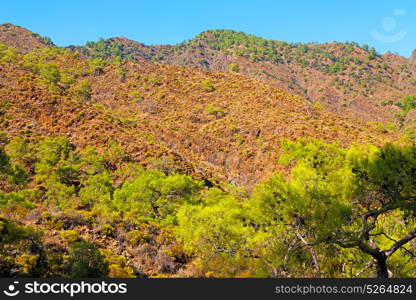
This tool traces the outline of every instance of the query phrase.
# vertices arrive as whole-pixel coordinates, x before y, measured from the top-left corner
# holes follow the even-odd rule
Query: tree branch
[[[396,251],[404,245],[413,239],[416,238],[416,228],[414,228],[410,233],[403,238],[397,242],[389,249],[384,251],[387,258],[388,257],[389,257],[395,253],[395,251]]]

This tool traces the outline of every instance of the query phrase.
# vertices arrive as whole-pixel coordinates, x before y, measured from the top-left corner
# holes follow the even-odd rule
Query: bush
[[[78,158],[74,151],[72,146],[66,138],[55,138],[47,137],[37,145],[38,156],[38,160],[35,165],[36,179],[37,183],[41,184],[46,190],[46,198],[56,204],[57,206],[66,207],[72,204],[71,199],[75,193],[75,187],[79,185],[80,168]]]
[[[144,232],[137,230],[132,230],[126,234],[126,239],[130,244],[134,246],[139,244],[143,242],[147,242],[150,238],[150,235]]]
[[[4,193],[0,191],[0,208],[14,208],[17,206],[21,206],[30,209],[34,208],[35,206],[34,204],[24,198],[22,192],[18,192]]]
[[[109,269],[108,262],[105,261],[105,257],[101,254],[97,246],[93,244],[83,241],[74,243],[70,247],[69,253],[70,257],[69,259],[70,271],[70,277],[75,278],[98,278],[107,276]]]
[[[163,156],[159,158],[157,158],[149,159],[148,167],[159,171],[165,174],[165,175],[169,175],[178,172],[179,170],[176,164],[175,160],[167,156]]]
[[[215,90],[215,88],[212,83],[208,80],[203,80],[205,81],[202,81],[200,85],[201,89],[207,92],[211,92]]]
[[[33,154],[31,150],[31,147],[27,140],[19,136],[15,136],[5,148],[7,154],[10,158],[12,162],[28,169],[33,166],[32,165],[33,159]]]
[[[79,238],[78,233],[74,230],[65,230],[60,233],[61,237],[66,243],[70,244],[75,242],[79,240]]]
[[[213,106],[208,106],[206,109],[206,111],[210,114],[215,116],[217,120],[225,116],[226,114],[225,110],[221,107]]]
[[[92,89],[90,84],[88,80],[82,80],[75,85],[71,87],[70,91],[71,95],[72,95],[78,98],[78,99],[87,101],[91,99]]]
[[[101,58],[96,58],[88,61],[89,63],[90,68],[91,72],[95,74],[95,75],[99,75],[103,73],[104,73],[104,68],[105,68],[107,64],[106,61]]]
[[[36,272],[36,268],[39,257],[39,255],[23,254],[16,256],[15,262],[19,268],[19,275],[30,276]]]
[[[109,266],[109,270],[108,277],[113,278],[131,278],[135,277],[135,273],[133,268],[129,266],[126,258],[122,256],[116,255],[113,254],[110,250],[100,249],[101,254],[105,255],[105,260],[108,262]]]
[[[235,63],[232,63],[227,66],[228,71],[235,72],[239,72],[240,70],[239,65]]]
[[[59,69],[56,64],[48,63],[43,65],[42,66],[40,70],[40,76],[45,82],[54,86],[55,85],[57,85],[60,80],[60,74]]]
[[[114,234],[115,230],[116,229],[112,226],[108,224],[104,224],[106,225],[101,226],[99,230],[100,230],[101,233],[107,236],[110,236]]]
[[[381,99],[379,103],[381,106],[385,106],[392,105],[394,104],[393,100],[389,99],[382,99],[382,101]]]

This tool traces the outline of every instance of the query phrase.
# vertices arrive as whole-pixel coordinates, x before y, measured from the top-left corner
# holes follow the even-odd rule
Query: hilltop
[[[43,37],[36,33],[34,33],[25,28],[11,24],[12,23],[8,23],[0,25],[0,42],[13,47],[24,53],[26,53],[33,49],[38,48],[53,47],[54,45],[52,41],[48,37]]]
[[[86,46],[77,48],[87,57],[101,57],[106,59],[117,57],[136,61],[140,59],[216,71],[227,71],[238,72],[253,78],[268,82],[292,93],[299,94],[311,103],[321,103],[334,113],[358,117],[368,121],[397,122],[394,115],[397,111],[396,107],[383,104],[386,99],[396,102],[404,96],[416,93],[416,65],[412,60],[390,53],[380,55],[373,49],[366,45],[360,46],[355,42],[348,43],[298,44],[269,40],[240,32],[229,30],[210,30],[200,34],[193,39],[173,46],[149,46],[129,40],[116,38],[95,42],[89,42]]]
[[[244,33],[230,30],[209,30],[197,35],[194,39],[175,45],[162,45],[150,46],[122,37],[111,38],[106,40],[101,39],[96,42],[87,42],[85,46],[70,46],[66,48],[79,53],[84,59],[95,59],[99,58],[110,61],[118,58],[136,62],[145,60],[206,70],[225,72],[235,72],[270,83],[290,93],[298,94],[310,103],[318,103],[334,113],[386,124],[390,122],[395,124],[399,127],[403,125],[403,119],[399,117],[400,109],[394,104],[399,103],[401,98],[416,93],[416,64],[412,58],[406,58],[390,53],[380,55],[372,48],[352,42],[344,43],[337,42],[320,44],[310,43],[304,44],[270,40]],[[0,41],[15,47],[24,52],[36,47],[53,46],[52,42],[47,38],[43,38],[23,28],[9,24],[1,25]]]

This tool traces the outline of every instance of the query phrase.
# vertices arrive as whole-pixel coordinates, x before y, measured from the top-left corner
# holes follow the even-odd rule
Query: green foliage
[[[135,273],[132,267],[129,266],[126,258],[122,256],[116,255],[115,255],[109,250],[100,249],[100,251],[105,257],[105,261],[108,262],[109,266],[109,270],[108,277],[113,278],[133,278],[135,277]]]
[[[399,100],[401,101],[395,104],[400,107],[406,115],[411,109],[416,109],[416,96],[406,96]]]
[[[149,234],[146,233],[146,232],[138,230],[133,230],[126,233],[126,239],[131,245],[136,246],[140,244],[141,243],[147,242],[150,238]]]
[[[93,244],[82,241],[71,244],[69,252],[70,256],[69,260],[70,268],[70,276],[73,278],[96,278],[105,277],[108,273],[109,270],[107,261],[105,261],[105,257],[101,254],[97,246]]]
[[[26,193],[22,191],[16,192],[5,193],[1,191],[0,192],[0,208],[15,208],[18,206],[22,206],[30,209],[35,207],[33,203],[32,203],[26,199],[25,200]]]
[[[226,111],[222,107],[214,106],[211,105],[207,107],[206,110],[208,113],[214,115],[218,120],[226,115]]]
[[[150,83],[152,85],[157,86],[161,85],[161,83],[159,79],[155,77],[149,76],[144,75],[143,77],[142,75],[142,80],[145,82]]]
[[[225,185],[218,188],[202,188],[203,184],[187,175],[178,174],[175,161],[167,157],[149,160],[146,169],[133,162],[126,164],[127,157],[120,144],[113,142],[105,153],[101,153],[89,146],[78,152],[67,138],[49,137],[33,140],[17,136],[10,140],[0,133],[0,167],[2,190],[0,194],[0,211],[2,215],[25,216],[25,221],[31,219],[49,204],[55,204],[50,210],[53,214],[46,212],[37,218],[44,230],[61,230],[61,236],[69,250],[69,261],[66,249],[42,249],[40,234],[31,228],[0,218],[0,276],[60,276],[93,277],[106,276],[132,277],[136,275],[125,259],[85,242],[79,242],[79,226],[89,226],[99,234],[141,250],[156,247],[179,264],[192,262],[196,276],[219,277],[324,277],[385,276],[390,272],[395,276],[412,277],[416,274],[415,259],[410,252],[415,240],[416,151],[413,145],[387,144],[381,147],[370,145],[355,145],[345,148],[336,143],[326,143],[315,139],[282,140],[280,163],[291,166],[289,174],[274,174],[266,181],[255,186],[252,191]],[[211,107],[206,111],[214,115],[220,113],[222,108]],[[403,107],[411,107],[413,99],[403,101]],[[382,129],[397,130],[393,124],[386,124]],[[72,206],[78,210],[58,210]],[[121,237],[116,237],[115,225]]]
[[[95,73],[96,74],[101,74],[104,72],[104,68],[105,68],[107,64],[106,61],[101,58],[95,58],[88,61],[89,63],[91,72]]]
[[[112,204],[116,213],[123,214],[125,218],[135,221],[141,218],[147,218],[152,219],[166,223],[170,223],[174,222],[174,213],[179,205],[192,200],[201,185],[201,183],[192,179],[190,176],[175,174],[168,176],[156,170],[139,170],[132,182],[125,182],[122,187],[114,192],[114,198]]]
[[[17,60],[18,52],[15,48],[9,47],[2,43],[0,43],[0,62],[10,62],[8,63],[16,62]]]
[[[415,207],[413,197],[415,190],[414,172],[416,165],[416,153],[413,147],[388,144],[379,149],[369,145],[352,147],[348,150],[341,149],[336,145],[313,141],[309,143],[302,141],[295,143],[284,141],[284,147],[288,153],[282,159],[287,162],[293,159],[297,162],[288,180],[278,175],[266,183],[257,187],[254,196],[255,201],[260,201],[259,206],[263,216],[270,216],[270,225],[291,224],[295,233],[311,244],[335,245],[347,249],[359,249],[362,255],[372,256],[377,262],[377,273],[379,277],[387,276],[386,260],[395,253],[392,240],[378,237],[378,232],[384,232],[398,240],[403,231],[412,232],[412,227],[404,224],[414,223]],[[398,231],[391,226],[398,221],[407,229]],[[412,223],[404,220],[404,215],[413,219]],[[376,236],[370,241],[370,235]]]
[[[382,133],[387,133],[388,131],[386,129],[385,125],[383,123],[379,122],[367,122],[372,125],[376,128],[376,130]]]
[[[238,64],[234,63],[230,63],[227,67],[227,70],[233,72],[239,72],[240,70],[240,68]]]
[[[94,42],[90,41],[86,43],[86,46],[92,50],[87,50],[89,55],[93,58],[95,59],[99,58],[105,60],[113,58],[122,56],[123,55],[123,51],[124,49],[122,44],[120,43],[112,43],[111,41],[102,39],[101,37],[97,42]]]
[[[318,141],[309,142],[305,140],[291,142],[284,140],[282,144],[286,154],[282,155],[280,162],[287,163],[296,160],[296,167],[292,169],[290,180],[286,180],[280,175],[276,175],[267,183],[257,186],[254,198],[261,202],[260,206],[269,216],[274,205],[279,204],[279,212],[273,217],[281,218],[287,222],[292,223],[300,222],[305,223],[312,229],[317,238],[326,237],[331,231],[339,228],[350,216],[351,205],[348,200],[349,194],[354,192],[353,186],[339,183],[348,183],[352,173],[345,164],[345,151],[335,144],[328,144]]]
[[[88,80],[83,80],[72,86],[70,90],[70,93],[77,98],[81,100],[87,101],[91,99],[91,97],[92,91],[91,86]]]
[[[215,88],[212,83],[208,80],[205,80],[200,83],[200,88],[203,90],[207,92],[212,92],[216,89]]]
[[[3,176],[9,174],[11,165],[10,164],[10,159],[9,157],[4,150],[4,149],[1,145],[0,147],[0,176],[3,175]]]
[[[149,160],[148,166],[152,169],[158,170],[166,175],[171,175],[169,174],[177,173],[179,170],[176,164],[175,160],[167,156],[163,156],[159,158],[154,158]]]
[[[330,65],[328,71],[330,72],[328,73],[335,74],[342,73],[342,72],[344,69],[344,65],[341,63],[337,62],[337,63]]]
[[[27,140],[19,136],[15,136],[6,146],[5,149],[7,154],[10,158],[12,163],[16,164],[29,170],[32,166],[34,161],[33,154],[34,156],[33,150],[31,146]]]
[[[251,35],[246,34],[242,32],[237,32],[229,30],[209,30],[197,36],[195,41],[202,40],[206,41],[210,47],[216,50],[229,51],[234,51],[237,55],[249,58],[254,61],[267,60],[274,62],[279,62],[281,57],[279,53],[277,53],[275,46],[275,42],[267,40]]]
[[[79,238],[78,233],[74,230],[62,230],[60,234],[62,239],[67,243],[71,244],[79,240]]]
[[[110,203],[113,191],[114,191],[112,177],[107,171],[88,177],[83,183],[83,186],[80,190],[79,195],[81,204],[91,207],[95,204],[106,204]]]
[[[385,106],[392,105],[394,104],[393,100],[389,99],[382,99],[379,103],[381,106]]]
[[[115,228],[109,224],[105,224],[100,227],[100,232],[105,235],[108,236],[110,236],[114,234],[115,232]]]
[[[69,143],[68,139],[59,137],[55,138],[47,137],[37,145],[38,156],[38,160],[35,164],[36,180],[39,184],[45,187],[47,191],[45,196],[52,202],[59,206],[65,207],[71,204],[70,200],[75,193],[75,187],[79,185],[80,166],[78,162],[78,158],[73,150],[73,146]]]
[[[39,74],[43,81],[51,87],[53,88],[56,87],[60,80],[60,73],[59,69],[57,65],[52,63],[46,63],[41,66]]]
[[[249,215],[244,203],[238,201],[233,195],[227,194],[217,189],[210,189],[203,193],[201,202],[194,204],[188,204],[181,206],[178,212],[178,226],[176,232],[177,237],[184,244],[184,250],[190,254],[194,254],[197,258],[203,273],[210,271],[215,276],[224,277],[235,276],[244,270],[245,257],[252,255],[249,247],[254,240],[255,229],[249,225]]]

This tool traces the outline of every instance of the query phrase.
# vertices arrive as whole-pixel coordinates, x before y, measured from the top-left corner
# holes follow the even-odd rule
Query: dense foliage
[[[414,147],[388,144],[380,148],[371,145],[355,146],[345,149],[336,144],[329,144],[316,140],[282,141],[284,152],[279,162],[283,164],[295,164],[289,177],[277,173],[267,181],[256,186],[252,192],[229,185],[207,188],[200,182],[184,174],[168,173],[130,163],[115,169],[109,160],[92,148],[78,150],[64,137],[47,137],[37,141],[26,140],[18,136],[4,142],[0,152],[4,189],[0,199],[2,214],[19,218],[19,210],[42,210],[41,222],[43,228],[20,225],[8,219],[1,219],[2,240],[0,260],[3,276],[62,276],[85,277],[118,276],[122,277],[141,276],[139,270],[135,271],[122,256],[116,259],[89,238],[85,239],[76,224],[90,223],[103,238],[115,238],[121,230],[126,230],[125,242],[135,247],[149,243],[164,231],[167,239],[177,245],[168,252],[184,261],[184,267],[192,261],[194,267],[193,276],[237,277],[302,276],[332,277],[379,276],[415,276],[413,248],[415,241],[415,189],[416,151]],[[51,251],[42,246],[47,236],[42,235],[43,230],[56,231],[67,247]],[[48,212],[55,210],[84,212],[83,221],[59,219]],[[26,181],[13,180],[17,166],[20,174]],[[105,226],[92,225],[100,219],[105,221]],[[35,182],[35,188],[29,189],[26,182]],[[122,175],[124,182],[114,183]],[[11,248],[19,254],[11,255]]]

